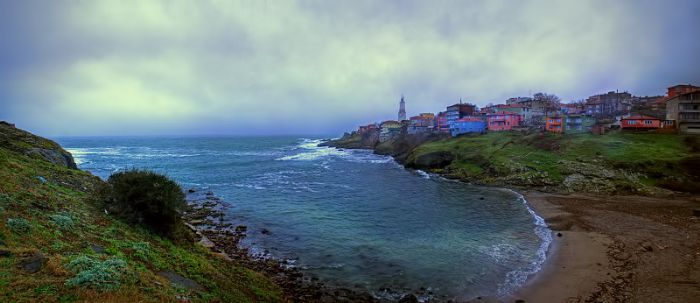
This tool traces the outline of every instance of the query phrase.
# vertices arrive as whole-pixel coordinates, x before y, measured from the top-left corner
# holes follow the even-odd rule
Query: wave
[[[548,227],[543,218],[534,212],[523,195],[510,189],[504,189],[517,195],[519,200],[524,204],[528,212],[533,216],[535,225],[534,230],[535,233],[541,241],[536,254],[536,259],[531,262],[527,268],[510,271],[506,275],[506,279],[503,283],[499,285],[498,295],[503,297],[508,295],[523,285],[529,276],[536,273],[540,270],[546,259],[546,254],[552,241],[552,232]]]
[[[278,158],[275,160],[284,161],[313,161],[321,159],[337,158],[356,163],[373,163],[377,164],[386,163],[390,163],[394,161],[392,157],[373,154],[369,151],[363,150],[358,150],[340,149],[332,147],[320,146],[318,145],[323,141],[319,139],[312,139],[302,138],[300,143],[291,150],[303,150],[302,152]],[[323,167],[328,169],[327,162],[324,161]]]

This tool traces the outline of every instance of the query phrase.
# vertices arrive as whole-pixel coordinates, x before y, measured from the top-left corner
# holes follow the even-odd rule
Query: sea
[[[196,188],[213,192],[229,204],[228,217],[237,225],[247,225],[248,235],[241,244],[257,256],[279,259],[328,285],[366,291],[379,298],[397,299],[408,293],[418,293],[421,301],[469,300],[478,297],[506,297],[523,285],[527,278],[539,270],[551,241],[551,232],[544,223],[528,206],[523,196],[509,189],[479,186],[447,179],[418,170],[405,169],[388,156],[375,155],[370,151],[320,147],[321,138],[290,137],[84,137],[56,138],[74,157],[79,167],[105,179],[115,172],[135,168],[152,170],[166,175],[178,182],[185,189]]]

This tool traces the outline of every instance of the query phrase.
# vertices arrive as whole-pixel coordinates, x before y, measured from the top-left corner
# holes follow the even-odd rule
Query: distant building
[[[414,117],[409,118],[409,122],[407,130],[408,134],[415,134],[427,132],[432,131],[434,127],[435,123],[435,115],[432,113],[422,113],[417,116],[412,116]]]
[[[405,102],[404,97],[402,94],[400,102],[400,106],[398,114],[398,121],[401,121],[406,120]]]
[[[564,131],[564,120],[566,119],[560,116],[551,116],[546,118],[546,122],[545,129],[547,132],[558,133],[563,133]]]
[[[667,92],[667,96],[668,98],[672,98],[678,95],[692,92],[700,90],[700,87],[688,84],[689,85],[676,85],[668,88]]]
[[[459,103],[447,107],[445,112],[448,125],[455,122],[460,119],[474,114],[476,106],[472,104],[464,103]]]
[[[700,134],[700,90],[678,94],[666,100],[666,119],[671,121],[665,123],[674,124],[682,134]]]
[[[570,103],[566,104],[561,104],[560,110],[563,115],[576,115],[581,114],[585,112],[585,107],[583,104],[579,103]]]
[[[627,117],[621,119],[620,128],[623,130],[636,130],[653,129],[657,129],[661,127],[661,119],[656,118],[654,117],[638,115]]]
[[[393,138],[397,136],[401,133],[402,124],[398,121],[388,120],[390,121],[385,121],[380,124],[379,142],[384,142]]]
[[[611,91],[605,94],[596,95],[589,97],[586,101],[586,113],[590,115],[603,116],[612,116],[629,113],[631,109],[632,97],[630,93],[626,92],[619,93]]]
[[[523,120],[527,120],[531,118],[532,113],[531,108],[523,104],[514,103],[516,104],[500,104],[493,106],[493,110],[492,113],[501,112],[506,112],[518,114],[522,116]]]
[[[439,112],[435,120],[436,126],[437,131],[442,132],[448,133],[450,128],[447,120],[447,116],[446,112]]]
[[[521,104],[529,102],[530,102],[534,99],[531,97],[514,97],[506,100],[506,104],[510,105],[511,104]]]
[[[499,113],[487,114],[487,126],[489,131],[496,131],[511,130],[515,126],[519,126],[522,120],[522,116],[514,113],[498,112]]]
[[[361,135],[375,131],[379,129],[379,127],[376,123],[372,123],[372,124],[365,125],[363,126],[359,126],[358,129],[357,133]]]
[[[450,125],[450,134],[454,137],[462,134],[469,133],[482,133],[486,132],[487,128],[486,122],[482,119],[478,117],[466,117],[460,119],[456,121]]]
[[[569,115],[565,116],[564,121],[564,133],[583,133],[590,132],[592,128],[595,123],[595,119],[586,115],[582,115]]]

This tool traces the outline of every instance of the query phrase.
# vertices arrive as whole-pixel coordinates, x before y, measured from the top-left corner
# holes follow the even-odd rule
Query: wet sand
[[[529,279],[525,286],[511,297],[500,300],[507,302],[522,300],[526,302],[696,302],[700,296],[700,217],[693,216],[693,209],[700,208],[700,201],[697,197],[658,198],[626,196],[559,195],[535,192],[523,192],[532,208],[543,217],[554,233],[552,245],[548,252],[548,258],[541,271]]]

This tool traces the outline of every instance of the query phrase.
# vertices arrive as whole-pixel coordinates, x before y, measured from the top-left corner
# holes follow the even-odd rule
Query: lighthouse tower
[[[398,121],[401,121],[406,120],[405,104],[404,97],[402,94],[400,102],[400,106],[398,114]]]

